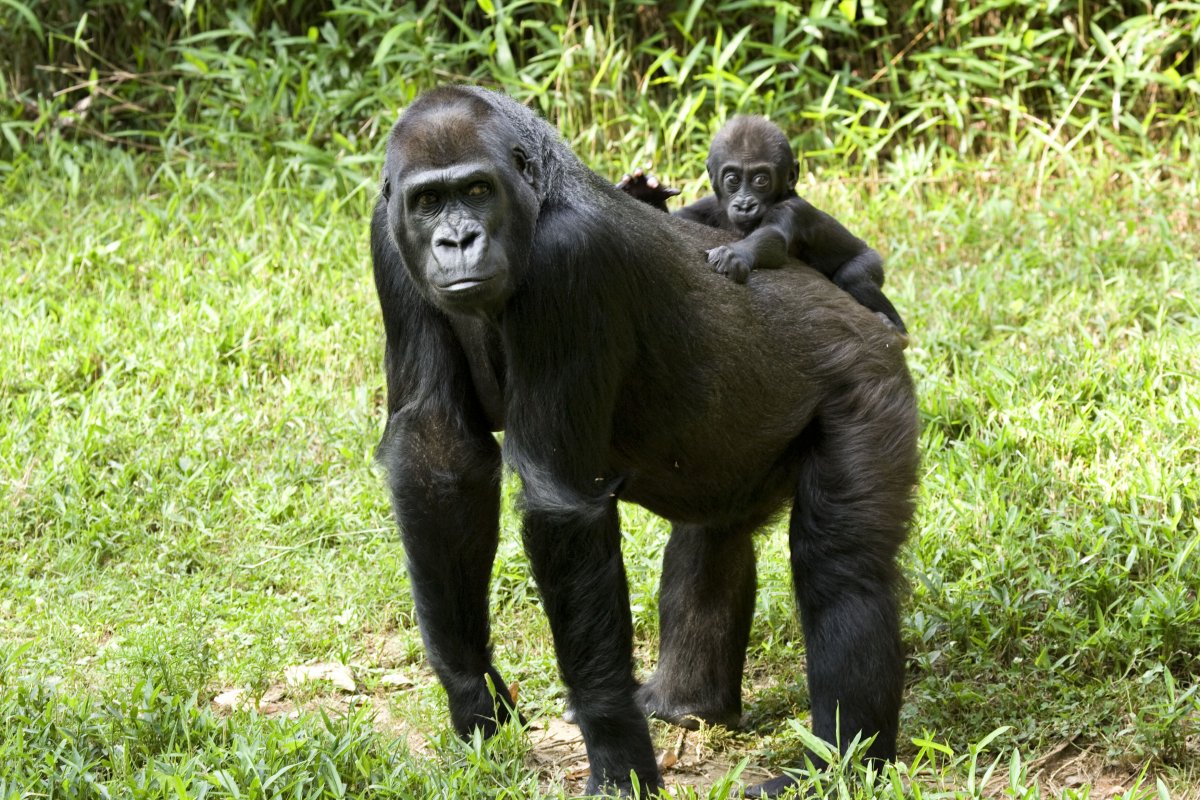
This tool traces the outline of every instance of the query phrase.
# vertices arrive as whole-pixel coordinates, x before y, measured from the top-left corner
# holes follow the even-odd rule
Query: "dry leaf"
[[[218,694],[212,701],[213,705],[222,710],[233,710],[245,708],[248,705],[245,700],[243,690],[239,688],[232,688]]]
[[[415,686],[414,681],[402,673],[396,672],[383,675],[379,681],[380,685],[394,687],[406,687]]]
[[[350,668],[346,665],[334,663],[316,663],[318,664],[287,667],[284,671],[285,680],[289,685],[297,686],[316,681],[327,681],[331,683],[337,688],[345,692],[352,693],[357,690],[357,684]]]
[[[259,700],[259,704],[271,704],[278,703],[286,697],[286,689],[281,685],[274,685],[268,688]]]

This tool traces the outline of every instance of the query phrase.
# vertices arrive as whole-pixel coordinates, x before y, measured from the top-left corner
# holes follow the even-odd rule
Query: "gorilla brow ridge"
[[[479,135],[477,123],[482,113],[487,113],[489,108],[474,110],[467,107],[468,97],[452,105],[435,106],[429,111],[417,110],[422,114],[418,125],[406,119],[394,128],[391,137],[393,143],[404,142],[404,149],[410,154],[415,154],[419,162],[435,166],[442,166],[460,163],[466,153],[476,154],[486,144]]]
[[[504,94],[473,86],[447,86],[437,90],[439,94],[469,96],[488,105],[486,117],[511,127],[529,159],[537,164],[539,171],[539,184],[536,188],[540,200],[559,195],[571,195],[571,190],[560,188],[564,181],[569,185],[572,179],[566,176],[573,173],[575,180],[582,180],[588,169],[576,159],[564,160],[563,152],[573,155],[559,131],[527,107]]]
[[[448,85],[436,88],[418,97],[406,110],[392,130],[390,143],[405,141],[405,151],[415,152],[435,166],[456,163],[464,159],[464,153],[476,154],[480,149],[491,150],[496,148],[497,136],[480,136],[481,129],[486,132],[489,126],[504,126],[512,130],[516,142],[522,146],[528,158],[537,164],[539,175],[536,189],[540,201],[556,195],[571,195],[570,191],[558,189],[562,182],[571,183],[570,173],[575,172],[578,181],[587,170],[581,163],[573,164],[563,159],[559,151],[567,146],[558,131],[529,108],[502,94],[478,87],[463,85]],[[470,131],[474,139],[471,143],[462,142],[464,130]]]

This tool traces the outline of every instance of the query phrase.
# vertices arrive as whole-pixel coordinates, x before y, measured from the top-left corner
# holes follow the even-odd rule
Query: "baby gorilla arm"
[[[729,244],[720,246],[707,251],[708,262],[714,266],[715,271],[728,277],[737,283],[745,283],[752,269],[772,269],[781,266],[787,258],[789,249],[787,236],[779,227],[772,225],[763,225],[743,239]]]

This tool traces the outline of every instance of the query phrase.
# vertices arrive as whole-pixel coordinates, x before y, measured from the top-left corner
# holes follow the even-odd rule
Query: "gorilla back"
[[[417,613],[431,663],[446,689],[452,720],[460,734],[478,726],[487,733],[515,714],[490,654],[487,593],[498,534],[500,451],[490,431],[506,429],[503,457],[522,478],[523,536],[591,763],[590,789],[659,783],[644,711],[681,724],[736,722],[741,712],[741,676],[754,603],[755,571],[751,533],[791,499],[789,536],[795,591],[805,633],[814,730],[822,738],[873,736],[872,757],[893,758],[904,675],[896,601],[896,556],[910,521],[917,466],[915,397],[896,333],[817,273],[803,267],[754,273],[742,287],[710,271],[704,254],[731,234],[671,217],[629,198],[583,166],[548,124],[508,98],[475,88],[447,87],[426,93],[406,110],[389,137],[381,195],[371,223],[374,270],[385,326],[389,417],[380,450],[406,550]],[[617,497],[639,503],[672,521],[660,589],[661,644],[658,669],[642,687],[633,679],[631,622],[616,510]],[[782,777],[751,791],[771,793],[791,782]]]

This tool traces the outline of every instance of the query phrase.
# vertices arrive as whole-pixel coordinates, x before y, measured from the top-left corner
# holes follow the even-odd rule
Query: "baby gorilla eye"
[[[480,181],[472,184],[468,187],[467,194],[471,197],[477,198],[486,196],[491,193],[491,186],[485,182]]]
[[[769,176],[764,173],[756,175],[753,179],[753,183],[756,188],[765,188],[769,186],[770,181]]]
[[[740,183],[740,179],[738,175],[734,174],[730,174],[725,177],[725,185],[731,189],[736,189]]]

